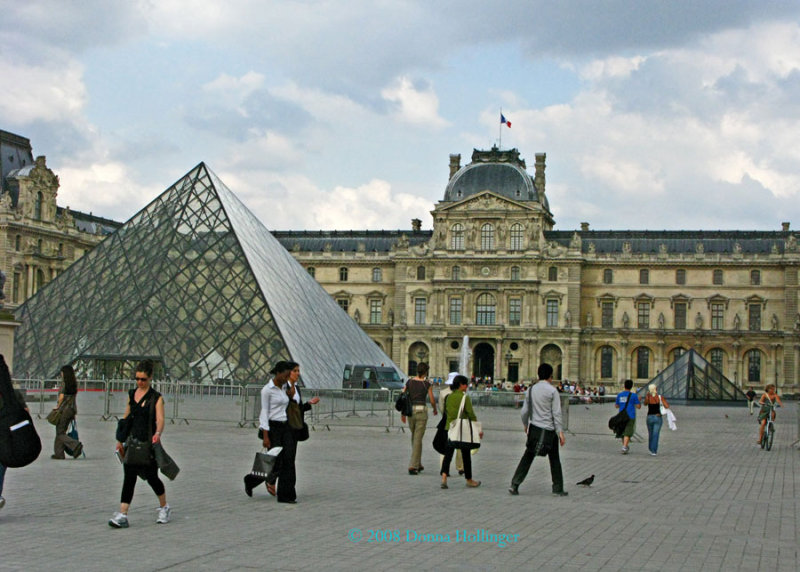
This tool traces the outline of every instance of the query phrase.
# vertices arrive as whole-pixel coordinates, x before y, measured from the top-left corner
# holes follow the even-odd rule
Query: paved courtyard
[[[163,443],[183,470],[176,480],[167,484],[167,495],[174,512],[171,524],[155,525],[157,501],[146,483],[139,480],[126,531],[111,529],[105,524],[118,505],[123,471],[113,455],[114,423],[84,412],[79,417],[81,437],[86,446],[87,459],[51,461],[53,429],[43,420],[36,421],[46,449],[32,466],[7,472],[4,495],[9,503],[0,512],[0,537],[3,541],[2,570],[40,570],[56,568],[72,570],[377,570],[388,569],[501,570],[798,570],[800,452],[792,444],[797,434],[797,403],[789,402],[779,413],[776,445],[770,453],[755,447],[756,423],[743,407],[675,407],[679,431],[663,430],[659,457],[649,456],[645,442],[634,443],[631,454],[621,456],[619,443],[604,429],[610,407],[571,407],[570,427],[597,431],[569,435],[562,456],[569,498],[551,497],[547,460],[537,459],[517,498],[505,491],[524,446],[522,430],[487,430],[483,447],[474,458],[474,477],[484,482],[479,489],[467,489],[454,477],[448,491],[438,488],[437,457],[430,446],[436,418],[431,417],[423,460],[427,470],[419,476],[408,476],[409,434],[377,427],[321,426],[298,449],[298,505],[278,505],[262,486],[250,499],[243,492],[242,477],[250,467],[257,444],[253,429],[237,427],[235,421],[167,425]],[[592,488],[577,487],[574,483],[595,473]],[[515,421],[519,412],[507,408],[505,414]],[[639,418],[638,432],[646,436],[644,420]]]

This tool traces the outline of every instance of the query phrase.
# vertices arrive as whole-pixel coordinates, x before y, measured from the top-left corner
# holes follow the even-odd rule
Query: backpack
[[[3,405],[0,409],[0,463],[10,468],[23,467],[33,462],[40,454],[42,445],[30,415],[16,397],[12,385],[9,370],[1,353],[0,355],[0,394],[3,398]]]

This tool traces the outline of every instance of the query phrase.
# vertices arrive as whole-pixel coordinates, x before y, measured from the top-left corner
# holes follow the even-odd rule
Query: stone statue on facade
[[[773,313],[771,321],[772,330],[776,332],[779,328],[779,320],[777,315]]]
[[[735,331],[739,331],[741,326],[741,319],[737,313],[734,317],[733,323],[733,327]]]
[[[695,325],[696,329],[702,329],[703,327],[703,318],[700,312],[698,312],[695,319]]]
[[[360,313],[358,309],[355,309],[353,317],[355,322],[359,324],[360,324],[361,320]]]
[[[628,312],[624,312],[622,318],[622,322],[623,328],[627,328],[629,327],[630,319],[627,313]]]
[[[659,329],[665,329],[665,318],[663,312],[659,314],[658,319],[658,325]]]
[[[592,327],[593,325],[593,316],[591,312],[587,312],[586,317],[586,326],[588,327]]]
[[[565,328],[569,328],[571,325],[571,314],[569,310],[567,309],[564,316],[565,324]]]

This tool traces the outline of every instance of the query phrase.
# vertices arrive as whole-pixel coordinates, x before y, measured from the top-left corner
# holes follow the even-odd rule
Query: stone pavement
[[[547,460],[537,459],[517,498],[505,490],[525,444],[522,431],[487,431],[483,447],[474,458],[475,478],[484,481],[479,489],[465,489],[458,478],[451,478],[450,490],[440,490],[436,473],[437,457],[430,446],[436,418],[431,417],[423,460],[427,470],[419,476],[407,475],[410,434],[373,428],[335,427],[315,432],[298,448],[298,505],[280,505],[260,487],[250,499],[243,494],[242,480],[257,448],[254,430],[237,428],[235,422],[167,425],[163,443],[183,470],[175,482],[167,482],[167,497],[174,510],[171,524],[155,525],[157,501],[145,482],[139,481],[129,517],[130,529],[114,530],[105,524],[118,505],[123,472],[112,454],[115,424],[85,413],[79,417],[81,436],[86,445],[86,460],[51,461],[53,428],[43,420],[36,420],[46,448],[32,466],[7,471],[4,495],[9,503],[0,512],[1,570],[346,570],[435,569],[454,570],[621,570],[797,570],[800,566],[798,553],[800,452],[792,446],[797,430],[797,403],[789,402],[778,414],[778,433],[771,453],[754,446],[757,426],[744,407],[675,407],[679,431],[663,430],[659,457],[648,456],[646,443],[636,443],[625,457],[610,433],[568,435],[562,457],[569,498],[551,497]],[[604,427],[609,409],[575,407],[570,420]],[[595,484],[586,490],[573,484],[595,473]],[[646,435],[644,420],[639,418],[639,433]]]

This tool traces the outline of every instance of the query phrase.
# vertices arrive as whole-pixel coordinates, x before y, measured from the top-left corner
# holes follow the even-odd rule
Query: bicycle
[[[774,410],[780,406],[768,399],[761,405],[767,408],[766,422],[760,444],[762,449],[771,450],[773,443],[775,431],[775,425],[773,420],[774,414]]]

